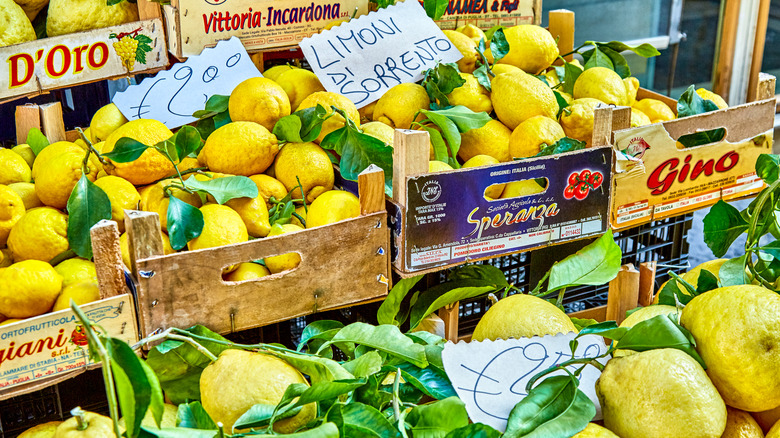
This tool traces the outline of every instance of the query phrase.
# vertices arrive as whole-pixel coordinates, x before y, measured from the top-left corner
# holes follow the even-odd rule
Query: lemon
[[[74,152],[82,155],[86,152],[74,143],[66,141],[58,141],[47,146],[37,155],[35,160],[31,169],[32,170],[31,174],[33,179],[37,179],[39,170],[46,165],[50,160],[67,152]]]
[[[96,111],[91,120],[89,129],[94,142],[106,140],[110,134],[128,121],[115,104],[111,103],[102,107]]]
[[[342,24],[347,22],[351,19],[349,18],[343,18],[341,19],[337,19],[330,22],[326,24],[323,28],[321,32],[325,30],[329,30]]]
[[[188,242],[188,249],[193,250],[216,247],[243,242],[248,240],[248,236],[247,229],[240,215],[232,209],[224,205],[214,204],[207,204],[199,209],[203,215],[204,224],[203,229],[200,235]]]
[[[116,438],[114,431],[113,422],[111,418],[92,412],[84,412],[83,417],[88,426],[83,430],[79,429],[76,417],[72,417],[60,424],[57,428],[53,438]]]
[[[699,88],[694,91],[704,100],[709,100],[716,104],[719,109],[723,109],[728,107],[728,105],[722,97],[716,93],[703,88]]]
[[[143,152],[139,158],[129,163],[114,163],[105,166],[107,173],[121,177],[136,185],[145,185],[166,177],[173,169],[173,165],[162,153],[150,148]],[[147,145],[152,146],[173,136],[172,132],[161,122],[150,119],[137,119],[124,124],[110,134],[106,140],[103,149],[103,153],[108,153],[114,150],[115,144],[120,138],[128,137]]]
[[[558,90],[558,94],[566,101],[567,105],[572,103],[574,99],[573,98],[570,94]]]
[[[361,124],[365,122],[369,122],[373,120],[373,115],[377,102],[377,100],[363,107],[358,109],[358,114],[359,112]]]
[[[449,171],[454,170],[449,164],[441,161],[436,160],[433,160],[429,161],[429,172],[432,173],[438,172]]]
[[[549,87],[554,89],[557,85],[561,83],[560,78],[559,78],[557,73],[554,69],[550,69],[542,74],[547,82]]]
[[[462,72],[458,74],[466,81],[463,85],[453,90],[448,96],[449,103],[454,106],[461,105],[466,107],[475,112],[485,112],[490,113],[493,109],[489,92],[479,83],[474,75]]]
[[[573,95],[574,99],[589,98],[597,99],[608,104],[619,105],[628,105],[628,99],[625,84],[618,74],[613,70],[605,67],[591,67],[580,74],[575,83],[573,89]]]
[[[43,314],[51,309],[62,286],[62,278],[49,263],[37,260],[27,260],[13,264],[0,272],[0,314],[10,318],[26,318]]]
[[[31,182],[31,169],[23,157],[10,149],[0,148],[0,184],[8,185],[8,184],[20,182]]]
[[[634,77],[623,78],[624,87],[625,86],[627,101],[627,105],[633,106],[636,101],[636,97],[638,90],[640,86],[638,79]]]
[[[186,171],[194,169],[201,167],[206,167],[201,163],[199,162],[197,158],[193,157],[184,157],[181,161],[177,166],[180,173],[184,173]],[[175,169],[166,176],[173,177],[178,176]],[[183,175],[183,178],[186,180],[191,174]]]
[[[85,156],[72,152],[68,152],[51,159],[41,169],[35,181],[35,190],[37,196],[43,204],[60,209],[64,209],[73,190],[82,175],[82,163]],[[91,181],[95,181],[98,169],[95,164],[96,156],[90,155],[91,161],[88,165],[88,172],[85,176]]]
[[[83,129],[83,134],[86,139],[88,139],[92,144],[98,141],[93,135],[90,127],[85,128],[87,129]],[[89,148],[86,143],[82,138],[80,134],[79,134],[77,139],[73,141],[75,145],[76,144],[85,151]]]
[[[271,197],[274,197],[276,201],[280,201],[287,195],[288,191],[284,184],[282,182],[275,178],[265,174],[259,174],[257,175],[253,175],[249,177],[257,186],[259,195],[263,197],[269,210],[273,206],[269,201]]]
[[[736,409],[727,406],[727,418],[726,429],[720,438],[765,438],[762,429],[749,413]]]
[[[509,52],[497,62],[513,65],[530,74],[537,74],[551,65],[560,54],[555,40],[547,30],[539,26],[533,25],[518,25],[504,29],[504,34],[509,45]]]
[[[278,120],[290,114],[291,110],[290,100],[282,87],[271,79],[260,77],[246,79],[235,87],[231,93],[229,103],[229,112],[231,119],[235,122],[240,121],[253,122],[261,125],[271,131]]]
[[[250,280],[270,275],[270,271],[264,266],[257,263],[239,263],[234,271],[224,276],[224,281],[238,282]]]
[[[353,194],[349,192],[341,190],[331,190],[324,193],[315,199],[308,208],[306,219],[307,227],[310,228],[329,224],[360,216],[361,210],[359,199]]]
[[[497,76],[492,83],[492,101],[495,112],[499,120],[512,130],[525,120],[537,115],[540,115],[555,119],[558,111],[558,105],[553,91],[537,78],[522,72],[504,73]]]
[[[120,233],[124,231],[124,210],[136,210],[140,201],[140,195],[134,186],[128,181],[119,177],[110,175],[96,179],[95,184],[103,190],[110,200],[112,213],[112,219],[117,223]]]
[[[648,116],[638,109],[631,107],[631,116],[630,123],[631,127],[636,127],[648,125],[652,123]]]
[[[0,269],[3,268],[10,266],[14,262],[13,258],[13,254],[10,249],[6,248],[2,248],[4,249],[0,249]]]
[[[15,224],[25,215],[25,206],[21,197],[12,189],[5,185],[0,185],[0,247],[5,247],[10,233]]]
[[[465,161],[467,161],[477,155],[488,155],[494,158],[500,162],[506,162],[511,160],[511,156],[509,152],[509,142],[512,131],[499,121],[495,120],[491,120],[479,128],[470,130],[461,134],[461,145],[458,153],[458,157]]]
[[[100,294],[98,286],[95,281],[87,280],[86,281],[76,282],[64,287],[57,298],[52,309],[52,313],[60,310],[69,309],[71,300],[78,305],[82,305],[97,301],[100,299]]]
[[[590,146],[592,143],[593,130],[595,114],[595,108],[599,105],[604,105],[603,102],[593,98],[582,98],[572,101],[570,105],[563,110],[559,120],[566,136],[586,143]]]
[[[735,408],[750,411],[764,411],[780,405],[780,375],[777,371],[780,360],[780,296],[772,291],[754,285],[742,285],[719,288],[696,296],[682,310],[681,324],[692,333],[697,345],[697,350],[707,365],[707,372],[727,404]]]
[[[373,122],[373,121],[361,125],[361,131],[365,134],[369,135],[380,140],[386,144],[392,146],[394,143],[394,136],[395,132],[393,128],[381,122]]]
[[[201,198],[197,194],[189,193],[175,187],[167,187],[177,181],[173,179],[168,179],[142,188],[139,192],[139,206],[142,211],[154,212],[158,214],[161,228],[167,232],[167,212],[170,200],[166,195],[166,187],[171,195],[194,207],[199,208],[202,204]],[[209,178],[203,175],[195,175],[197,179],[207,180]]]
[[[778,421],[768,432],[766,435],[766,438],[780,438],[780,421]]]
[[[410,129],[413,121],[422,119],[422,115],[415,117],[419,110],[429,109],[430,101],[428,94],[422,86],[414,83],[403,83],[392,87],[378,100],[373,112],[373,120],[381,122],[393,128],[402,129]]]
[[[659,100],[650,98],[646,98],[636,101],[631,107],[641,110],[653,123],[655,123],[672,120],[676,117],[674,112],[663,102]]]
[[[609,430],[601,426],[594,423],[589,423],[584,430],[576,434],[571,438],[620,438],[613,433]]]
[[[576,328],[566,314],[554,305],[540,298],[525,294],[518,293],[507,297],[492,305],[479,321],[473,333],[472,340],[476,341],[531,337],[562,333],[576,332]]]
[[[67,230],[67,215],[51,207],[40,207],[28,211],[16,224],[11,230],[8,239],[8,246],[13,253],[15,262],[31,259],[48,261],[68,249]]]
[[[160,424],[160,427],[164,429],[171,428],[175,428],[176,426],[178,414],[178,406],[168,403],[163,403],[163,413]],[[159,430],[158,426],[155,420],[151,409],[148,408],[140,424],[146,428]],[[125,419],[123,417],[119,419],[119,427],[121,432],[125,432]]]
[[[528,179],[530,180],[515,181],[507,183],[500,197],[502,199],[507,199],[532,195],[544,192],[546,187],[543,187],[533,179]]]
[[[281,64],[283,65],[278,65],[271,67],[267,69],[263,72],[263,77],[276,81],[281,74],[290,70],[299,68],[295,66],[288,64]]]
[[[466,161],[462,166],[462,168],[480,167],[483,166],[498,164],[500,162],[493,157],[488,155],[477,155]],[[484,195],[485,196],[491,199],[497,199],[504,190],[505,184],[494,184],[486,188]]]
[[[206,164],[212,171],[238,175],[250,176],[265,171],[273,162],[276,155],[279,150],[276,136],[262,125],[252,122],[243,121],[229,123],[217,129],[208,137],[203,148],[202,153]]]
[[[37,425],[31,428],[26,430],[16,438],[53,438],[56,429],[58,425],[62,423],[61,421],[52,421]]]
[[[200,396],[203,407],[214,421],[222,423],[226,431],[232,431],[234,423],[243,413],[256,404],[276,405],[281,399],[288,386],[295,383],[308,385],[307,380],[294,368],[282,360],[269,354],[230,349],[222,352],[217,361],[210,364],[203,370],[200,379]],[[298,414],[293,417],[274,422],[274,430],[279,433],[291,433],[305,425],[316,416],[316,404],[304,405]]]
[[[523,71],[519,68],[509,64],[496,64],[491,67],[493,74],[497,76],[504,73],[514,73],[521,72]],[[494,78],[490,78],[491,86],[494,79]]]
[[[311,94],[304,99],[296,109],[300,110],[321,105],[327,110],[327,114],[334,114],[333,106],[345,112],[350,120],[351,120],[358,126],[360,122],[360,115],[353,102],[344,96],[339,94],[325,91],[319,91]],[[322,141],[326,135],[345,126],[345,119],[341,114],[336,113],[323,122],[321,131],[316,141],[318,143]]]
[[[514,158],[522,158],[534,156],[541,152],[542,147],[550,145],[565,137],[564,129],[555,120],[542,116],[534,116],[524,121],[515,128],[509,140],[509,153]]]
[[[97,282],[97,276],[94,263],[91,261],[79,258],[71,258],[61,262],[54,267],[55,271],[63,278],[63,282],[62,286],[66,287],[72,284],[85,281]]]
[[[290,103],[291,108],[298,108],[303,100],[314,92],[323,92],[325,89],[315,74],[309,70],[301,69],[291,69],[281,73],[275,81],[280,85],[287,95]]]
[[[21,144],[14,146],[11,150],[19,155],[23,158],[30,168],[32,168],[33,163],[35,159],[35,153],[29,145],[25,144]]]
[[[727,259],[714,259],[702,263],[689,270],[681,275],[681,278],[695,288],[698,284],[700,274],[703,269],[709,272],[719,279],[719,273],[720,269]],[[684,294],[688,295],[687,289],[683,285],[678,282],[678,289]],[[659,289],[660,292],[669,281],[663,283]],[[655,298],[654,302],[657,303],[660,296],[658,293]]]
[[[300,264],[301,258],[298,253],[291,252],[289,253],[267,257],[264,260],[265,265],[272,274],[274,274],[293,269]],[[303,228],[293,224],[276,224],[270,228],[271,230],[268,235],[268,237],[289,233],[299,232],[303,230]]]
[[[769,410],[758,412],[752,412],[751,415],[756,421],[765,433],[769,431],[775,423],[777,423],[780,418],[780,406]]]
[[[23,319],[14,318],[10,318],[0,322],[0,326],[10,325],[11,324],[19,322],[25,320]],[[1,269],[0,272],[2,272]]]
[[[269,213],[265,198],[261,194],[254,198],[250,198],[244,197],[231,199],[224,204],[238,213],[245,225],[249,236],[256,237],[264,237],[270,232]]]
[[[27,16],[22,8],[12,0],[0,0],[0,22],[4,31],[0,33],[0,47],[8,46],[34,40],[36,39],[36,34],[30,20]]]
[[[477,51],[477,44],[469,37],[459,32],[452,30],[441,30],[455,47],[463,56],[457,63],[460,72],[471,73],[476,69],[476,61],[478,56]]]
[[[467,25],[460,26],[455,29],[456,32],[462,33],[473,40],[474,42],[478,44],[480,40],[484,40],[488,46],[489,42],[484,32],[478,27],[472,24],[465,24]]]
[[[131,263],[129,245],[129,238],[127,233],[123,233],[120,237],[120,248],[123,262],[128,269],[131,269]],[[163,250],[165,255],[172,254],[176,252],[171,246],[169,238],[166,234],[161,231],[161,238],[163,242]]]
[[[112,5],[102,0],[50,0],[46,25],[47,34],[49,37],[114,26],[139,20],[138,10],[136,4],[125,1]]]
[[[7,187],[14,191],[21,199],[26,210],[28,210],[37,207],[43,206],[43,204],[35,193],[35,186],[33,183],[22,182],[18,183],[13,183],[8,185]]]
[[[315,143],[308,142],[306,143],[289,143],[284,146],[277,156],[274,167],[277,180],[283,183],[288,192],[293,190],[293,199],[301,199],[302,195],[297,187],[299,180],[308,203],[310,203],[323,193],[332,189],[335,177],[332,164],[326,152]]]
[[[675,437],[698,438],[720,438],[726,426],[726,406],[702,367],[689,355],[677,349],[655,349],[623,357],[610,359],[596,383],[596,392],[601,404],[605,427],[622,438],[662,438]]]

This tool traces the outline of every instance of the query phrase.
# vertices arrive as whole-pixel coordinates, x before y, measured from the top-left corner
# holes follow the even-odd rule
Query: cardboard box
[[[448,7],[441,20],[436,22],[443,29],[453,29],[467,24],[471,24],[486,30],[498,25],[508,27],[523,24],[541,24],[542,0],[450,0]]]

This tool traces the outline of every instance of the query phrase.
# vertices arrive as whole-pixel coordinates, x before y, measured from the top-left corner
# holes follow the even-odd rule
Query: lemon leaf
[[[321,132],[322,123],[329,117],[326,108],[319,104],[315,107],[311,107],[300,110],[281,118],[275,125],[272,131],[279,141],[294,142],[310,142],[317,138]]]
[[[704,240],[705,243],[716,257],[722,257],[731,245],[740,235],[748,230],[749,226],[748,222],[743,218],[738,209],[720,199],[716,204],[713,205],[703,220]]]
[[[127,343],[114,338],[107,338],[103,343],[110,359],[110,366],[113,373],[119,403],[124,419],[124,423],[127,428],[127,437],[138,436],[143,418],[152,401],[153,391],[153,383],[148,379],[152,376],[159,391],[159,383],[153,373],[147,374],[141,360],[130,347]],[[162,397],[161,392],[157,403],[162,415]]]
[[[192,401],[194,402],[180,404],[177,412],[178,426],[176,427],[182,428],[208,430],[217,430],[218,428],[216,424],[199,401]]]
[[[361,322],[357,322],[346,326],[329,342],[325,343],[320,349],[321,350],[337,343],[352,343],[366,346],[389,354],[421,367],[428,366],[424,346],[416,344],[400,332],[399,328],[393,325],[383,325],[375,326]]]
[[[503,28],[497,28],[492,34],[490,38],[490,46],[491,54],[494,59],[494,64],[504,57],[508,53],[510,49],[510,45],[506,38]]]
[[[439,437],[443,436],[455,429],[467,426],[469,422],[468,415],[465,408],[465,405],[457,396],[444,399],[433,403],[416,406],[408,414],[406,421],[411,427],[412,431],[414,437]]]
[[[742,255],[742,256],[730,259],[723,264],[720,269],[718,275],[720,282],[723,287],[735,285],[750,284],[750,280],[748,279],[745,271],[746,261],[746,255]]]
[[[170,240],[172,248],[178,251],[184,248],[189,241],[201,235],[204,224],[203,216],[200,210],[173,196],[170,196],[167,211],[167,221]],[[189,177],[188,181],[194,179]]]
[[[334,423],[339,429],[345,437],[380,438],[393,438],[398,436],[398,431],[381,412],[372,406],[357,402],[352,402],[345,404],[337,403],[328,411],[326,419]]]
[[[26,142],[32,149],[36,156],[46,147],[51,143],[48,140],[42,133],[38,128],[31,128],[28,132]]]
[[[402,302],[411,290],[424,276],[421,275],[409,278],[403,279],[396,282],[379,308],[377,312],[377,320],[379,324],[390,324],[400,326],[404,321],[398,320],[398,314],[400,311]]]
[[[254,198],[258,196],[258,191],[257,186],[250,178],[243,176],[229,176],[221,178],[215,178],[210,180],[202,181],[195,178],[188,178],[184,184],[188,189],[206,192],[214,197],[217,203],[222,204],[232,199],[245,197]]]
[[[424,72],[424,77],[421,84],[425,89],[429,96],[431,102],[436,103],[440,106],[445,107],[449,105],[448,95],[455,89],[465,84],[466,81],[460,75],[456,64],[450,63],[437,63],[435,67]]]
[[[67,236],[69,245],[79,257],[88,259],[92,258],[92,252],[90,228],[101,220],[106,219],[111,219],[111,203],[106,193],[83,174],[70,194],[67,204],[68,216]]]
[[[357,181],[359,174],[372,164],[380,167],[384,171],[386,187],[392,187],[393,161],[393,147],[376,138],[359,131],[354,125],[350,123],[326,135],[320,144],[323,149],[332,150],[340,156],[339,167],[342,177],[351,181]]]
[[[122,137],[116,141],[113,151],[101,155],[117,163],[125,163],[134,161],[140,157],[150,146],[144,144],[134,139],[127,137]]]
[[[554,264],[549,272],[548,292],[579,285],[599,285],[607,283],[616,277],[621,265],[622,253],[620,247],[614,241],[612,231],[608,230],[605,234],[579,251]]]
[[[410,321],[410,329],[416,328],[422,321],[425,317],[446,306],[459,301],[486,295],[497,290],[494,286],[469,286],[454,288],[442,293],[436,288],[432,288],[422,293],[411,310]]]
[[[577,79],[583,70],[574,64],[565,61],[564,68],[564,72],[563,91],[568,94],[572,94],[574,85]]]
[[[680,350],[690,355],[706,370],[706,365],[695,349],[695,342],[690,332],[675,321],[677,314],[659,315],[636,324],[620,339],[619,345],[620,349],[626,349],[639,352],[657,349],[670,348]]]
[[[614,66],[610,58],[602,51],[597,47],[581,54],[586,61],[584,65],[584,69],[588,70],[587,69],[595,67],[602,67],[614,70]]]
[[[696,295],[699,295],[708,291],[715,289],[719,287],[718,278],[714,274],[707,270],[701,270],[696,287]]]
[[[388,371],[393,371],[394,368],[401,370],[402,377],[405,381],[418,389],[427,395],[436,399],[440,400],[457,395],[449,379],[443,369],[432,366],[424,368],[420,368],[406,362],[396,366],[384,368]]]
[[[445,438],[498,438],[502,435],[500,432],[491,427],[481,423],[475,423],[450,431]]]
[[[551,145],[545,145],[540,152],[530,158],[536,157],[552,155],[584,149],[586,148],[587,144],[581,141],[567,137],[560,139]]]
[[[433,20],[440,20],[446,11],[449,4],[449,0],[423,0],[423,5],[427,15]]]
[[[594,42],[590,41],[585,43],[587,45],[595,45],[600,48],[607,48],[618,53],[626,51],[631,51],[640,56],[647,58],[660,55],[660,52],[655,47],[648,43],[644,43],[638,46],[630,46],[622,42],[617,41],[605,42]]]
[[[177,132],[173,139],[179,160],[178,161],[197,151],[201,145],[201,136],[196,128],[188,125],[184,125]]]
[[[780,176],[780,156],[773,154],[761,154],[757,159],[755,167],[757,175],[762,178],[765,183],[770,184],[776,181]]]
[[[483,64],[473,72],[473,74],[477,80],[477,82],[481,85],[488,91],[492,91],[492,86],[490,80],[490,76],[492,73],[489,68],[487,64]]]

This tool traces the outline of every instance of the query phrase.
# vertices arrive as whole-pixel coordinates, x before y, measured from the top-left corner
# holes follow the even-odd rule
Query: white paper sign
[[[570,333],[529,338],[475,342],[446,343],[442,355],[444,368],[457,394],[464,403],[471,421],[484,423],[501,431],[505,431],[508,417],[514,406],[526,396],[526,386],[529,379],[538,373],[572,358],[569,343],[577,334]],[[595,335],[586,335],[578,339],[579,344],[574,357],[596,357],[608,351],[603,338]],[[580,389],[595,403],[597,410],[596,420],[601,418],[601,408],[595,393],[595,383],[601,372],[594,367],[588,365],[580,376]],[[598,360],[604,365],[609,357]],[[581,365],[569,367],[572,372]],[[552,375],[565,374],[561,371]]]
[[[173,65],[170,70],[163,71],[152,77],[144,79],[140,84],[128,87],[125,91],[115,94],[113,101],[129,121],[141,118],[159,120],[171,129],[196,121],[192,114],[196,111],[203,109],[208,98],[216,94],[229,95],[238,84],[248,78],[262,76],[251,60],[240,40],[236,36],[220,42],[213,48],[205,48],[200,55],[188,58],[186,62]]]
[[[423,71],[435,66],[437,61],[446,62],[455,62],[462,58],[461,54],[427,15],[418,0],[408,0],[368,14],[301,41],[300,46],[304,55],[326,90],[344,95],[361,108],[380,98],[388,89],[400,83],[416,82],[423,78]]]

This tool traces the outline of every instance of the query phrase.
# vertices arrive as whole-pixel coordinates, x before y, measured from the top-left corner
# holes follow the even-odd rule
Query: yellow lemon
[[[511,160],[511,156],[509,152],[509,142],[512,131],[499,121],[495,120],[491,120],[483,126],[479,128],[470,130],[461,134],[461,145],[457,155],[462,160],[467,161],[478,155],[488,155],[494,158],[500,162],[506,162]]]
[[[263,197],[269,210],[273,206],[269,201],[272,196],[276,201],[280,201],[287,195],[288,191],[284,184],[282,182],[275,178],[265,174],[259,174],[257,175],[253,175],[249,177],[256,185],[258,189],[259,195]]]
[[[0,0],[0,20],[3,24],[3,31],[0,35],[0,47],[8,46],[34,40],[36,39],[36,34],[30,20],[23,9],[12,0]]]
[[[357,197],[353,194],[349,192],[341,190],[331,190],[324,193],[315,199],[308,208],[306,219],[308,229],[309,228],[321,226],[360,216],[361,210],[360,203]]]
[[[304,222],[306,221],[307,217],[307,211],[306,207],[302,206],[300,206],[295,208],[295,213],[302,218]],[[290,223],[305,228],[304,223],[299,220],[295,215],[293,215]]]
[[[31,182],[31,169],[23,157],[10,149],[0,148],[0,184],[8,185],[8,184],[20,182]]]
[[[13,258],[13,254],[10,249],[6,248],[2,248],[4,249],[0,249],[0,269],[3,268],[10,266],[14,262]]]
[[[545,187],[541,186],[535,179],[528,179],[530,180],[515,181],[507,183],[500,197],[502,199],[508,199],[532,195],[541,193],[545,191]]]
[[[53,438],[116,438],[114,431],[113,422],[111,418],[92,412],[84,412],[83,417],[88,428],[81,430],[78,421],[76,417],[72,417],[60,424],[56,430]]]
[[[280,85],[287,95],[290,103],[291,108],[298,108],[302,101],[312,93],[326,91],[315,74],[309,70],[301,69],[291,69],[282,73],[277,77],[276,82]]]
[[[574,99],[587,98],[592,98],[597,99],[608,104],[619,105],[627,105],[628,101],[625,84],[618,74],[614,70],[603,67],[592,67],[581,73],[574,84],[573,95]]]
[[[89,130],[94,142],[103,141],[107,139],[110,134],[128,121],[115,104],[111,103],[98,109],[91,119]]]
[[[49,207],[39,207],[28,211],[16,224],[11,230],[8,239],[8,247],[12,250],[16,262],[31,259],[48,261],[68,249],[67,230],[67,215],[56,209]]]
[[[329,30],[340,25],[349,21],[351,19],[347,18],[343,18],[341,19],[337,19],[330,22],[326,24],[323,28],[321,32],[325,30]]]
[[[7,185],[10,189],[17,193],[22,200],[25,208],[27,210],[44,205],[37,196],[35,192],[35,187],[34,183],[21,182],[19,183],[14,183]]]
[[[510,73],[523,72],[519,68],[509,64],[496,64],[491,67],[491,70],[495,76],[505,73]],[[490,77],[491,85],[495,77]]]
[[[234,271],[224,276],[224,281],[238,282],[261,278],[265,276],[271,275],[270,271],[263,265],[256,263],[240,263]]]
[[[489,42],[484,32],[478,27],[472,24],[465,24],[467,25],[460,26],[455,29],[456,32],[462,33],[473,40],[478,44],[479,40],[484,40],[488,46]]]
[[[369,135],[382,141],[386,144],[393,146],[394,142],[394,129],[388,125],[381,122],[370,122],[361,125],[361,131],[365,134]]]
[[[699,88],[694,91],[704,100],[709,100],[716,104],[719,109],[723,109],[728,107],[728,105],[722,97],[716,93],[703,88]]]
[[[551,65],[560,54],[555,40],[547,29],[534,25],[518,25],[504,29],[504,34],[509,45],[509,52],[497,62],[513,65],[530,74],[537,74]]]
[[[66,141],[58,141],[47,146],[37,155],[35,160],[31,169],[32,178],[37,180],[38,173],[42,167],[43,167],[52,159],[63,154],[68,151],[74,152],[83,156],[84,150],[74,143]]]
[[[648,125],[652,123],[648,116],[638,109],[631,107],[631,119],[630,121],[631,127],[636,127]]]
[[[604,102],[591,98],[581,98],[573,101],[562,111],[560,119],[560,124],[563,129],[566,136],[586,143],[590,146],[592,143],[595,109],[599,105],[604,105]]]
[[[682,279],[690,284],[695,288],[698,284],[700,274],[702,270],[706,270],[718,278],[720,269],[727,259],[714,259],[702,263],[689,270],[681,275]],[[680,291],[685,294],[688,295],[687,289],[683,285],[678,282],[677,286]],[[664,282],[659,289],[659,293],[669,281]],[[654,303],[657,303],[660,296],[658,293],[655,297]]]
[[[494,110],[499,120],[512,130],[525,120],[537,115],[541,115],[554,119],[558,111],[558,105],[553,91],[537,78],[522,72],[500,74],[492,81],[492,92],[491,96]]]
[[[779,421],[766,433],[766,438],[780,438],[780,421]]]
[[[78,282],[85,281],[97,282],[97,276],[94,263],[91,261],[79,258],[71,258],[61,262],[54,267],[55,271],[63,278],[63,288]]]
[[[576,332],[576,328],[566,314],[554,305],[540,298],[525,294],[519,293],[507,297],[492,305],[479,321],[473,333],[472,340],[477,341],[530,337],[562,333]]]
[[[231,119],[235,122],[245,121],[259,124],[271,132],[274,126],[279,119],[290,114],[291,110],[290,100],[282,87],[271,79],[260,77],[245,80],[235,87],[230,96],[229,105],[229,112]]]
[[[565,137],[564,129],[555,120],[542,116],[534,116],[524,121],[515,128],[509,140],[509,153],[514,158],[520,158],[531,157],[541,152],[542,147],[550,145]]]
[[[165,177],[173,170],[173,165],[162,153],[150,148],[143,152],[139,158],[129,163],[119,163],[113,162],[105,167],[108,174],[119,176],[127,180],[135,186],[149,184]],[[129,137],[146,145],[152,146],[173,136],[173,134],[165,125],[158,121],[149,119],[137,119],[124,124],[112,132],[105,141],[103,148],[103,153],[108,153],[114,150],[115,144],[120,138]]]
[[[0,247],[5,247],[10,233],[15,224],[25,215],[25,206],[22,199],[14,190],[7,186],[0,184]]]
[[[70,300],[74,301],[78,305],[82,305],[97,301],[100,299],[100,294],[98,286],[95,281],[88,280],[70,284],[63,288],[56,300],[52,309],[53,312],[70,308]]]
[[[120,248],[123,262],[128,269],[131,269],[131,263],[128,237],[127,233],[123,233],[120,237]],[[163,250],[165,255],[172,254],[176,252],[171,246],[169,238],[166,234],[161,231],[161,238],[163,242]]]
[[[361,124],[365,122],[369,122],[373,120],[373,115],[377,102],[377,100],[363,107],[358,109]]]
[[[58,425],[62,423],[61,421],[52,421],[37,425],[31,428],[26,430],[16,438],[53,438],[56,429]]]
[[[422,116],[416,116],[419,110],[425,109],[429,109],[430,101],[428,94],[422,86],[412,83],[402,83],[394,86],[387,91],[377,102],[373,112],[373,120],[381,122],[393,128],[402,129],[410,129],[412,123],[416,120],[421,120]]]
[[[269,68],[264,71],[263,74],[264,77],[275,81],[277,80],[279,75],[290,70],[299,68],[295,66],[288,64],[283,64],[281,65],[277,65]]]
[[[461,105],[466,107],[475,112],[485,112],[489,113],[493,110],[490,94],[477,80],[474,75],[466,73],[459,73],[460,77],[465,80],[465,84],[453,90],[448,96],[449,101],[451,105]]]
[[[48,13],[46,24],[46,29],[48,37],[75,33],[88,30],[110,27],[139,20],[137,5],[129,2],[122,2],[111,5],[101,0],[49,0]]]
[[[248,176],[264,172],[272,164],[276,155],[279,150],[276,136],[263,126],[257,123],[244,121],[229,123],[217,129],[208,137],[202,150],[202,154],[209,169],[216,172]]]
[[[294,252],[264,258],[264,262],[269,271],[274,274],[293,269],[300,264],[301,258],[299,254]],[[292,224],[276,224],[271,227],[268,237],[297,232],[303,230],[302,227]]]
[[[444,30],[442,31],[445,35],[455,47],[463,56],[457,63],[459,70],[465,73],[472,73],[476,68],[476,61],[478,56],[477,51],[477,44],[469,37],[459,32],[452,30]]]
[[[435,160],[430,160],[429,163],[429,172],[432,173],[454,170],[449,164],[441,161]]]
[[[253,237],[264,237],[270,232],[269,213],[265,198],[261,194],[254,198],[249,198],[245,197],[232,199],[226,202],[225,205],[231,208],[239,214],[247,229],[248,234]]]
[[[632,107],[640,110],[654,123],[672,120],[676,117],[674,112],[663,102],[659,100],[650,98],[647,98],[636,101]]]
[[[180,173],[184,174],[183,173],[189,170],[195,169],[201,167],[206,167],[199,162],[197,158],[193,157],[184,157],[181,161],[177,166]],[[166,176],[173,177],[178,176],[175,170]],[[185,180],[192,174],[182,175]]]
[[[201,198],[196,194],[186,192],[174,187],[168,187],[177,181],[173,179],[168,179],[142,188],[139,192],[139,208],[143,211],[153,212],[158,214],[161,228],[167,232],[167,212],[170,200],[166,193],[166,189],[173,196],[194,207],[199,208],[202,204]],[[197,179],[207,180],[209,177],[202,175],[195,175]]]
[[[43,314],[51,309],[62,286],[62,277],[46,262],[35,260],[26,260],[14,264],[0,271],[0,314],[10,318],[26,318]]]
[[[636,101],[636,97],[638,90],[640,86],[638,79],[634,77],[623,78],[623,82],[626,90],[627,103],[626,104],[632,107]]]
[[[620,438],[609,430],[601,426],[594,423],[589,423],[584,430],[576,434],[571,438]]]
[[[35,159],[35,153],[29,145],[25,144],[20,144],[10,149],[19,155],[23,158],[30,168],[32,168],[33,163]]]
[[[82,163],[84,158],[83,153],[68,152],[53,158],[41,169],[35,181],[35,191],[41,202],[48,206],[64,210],[73,189],[82,176]],[[95,155],[90,155],[91,161],[88,165],[88,172],[85,176],[91,181],[95,181],[98,170]]]
[[[462,166],[462,168],[480,167],[483,166],[498,164],[500,162],[493,157],[488,155],[476,155],[465,162]],[[499,197],[504,189],[505,184],[495,184],[486,188],[484,195],[485,196],[491,199],[495,199]]]
[[[759,425],[750,413],[736,409],[727,406],[727,419],[726,428],[721,437],[722,438],[764,438],[764,433]]]
[[[309,95],[301,102],[296,111],[321,105],[327,110],[327,114],[334,114],[333,106],[345,112],[350,120],[351,120],[358,126],[360,122],[360,116],[356,107],[348,98],[339,94],[325,91],[318,91]],[[326,135],[344,126],[345,120],[342,115],[336,113],[323,122],[320,134],[316,140],[318,144]]]
[[[299,180],[308,203],[312,202],[323,193],[333,188],[335,176],[332,164],[326,152],[315,143],[309,142],[307,143],[289,143],[284,146],[277,156],[275,163],[275,174],[277,179],[283,183],[288,192],[293,190],[293,199],[300,199],[302,195],[298,188]]]
[[[124,231],[124,210],[136,210],[140,201],[140,195],[134,186],[128,181],[119,177],[111,175],[99,178],[95,181],[95,185],[101,188],[106,194],[110,200],[112,213],[112,219],[117,223],[120,233]]]
[[[247,229],[240,215],[232,209],[224,205],[214,204],[207,204],[199,209],[203,215],[204,224],[203,229],[200,235],[188,242],[188,249],[193,250],[216,247],[243,242],[248,240],[248,236]]]

